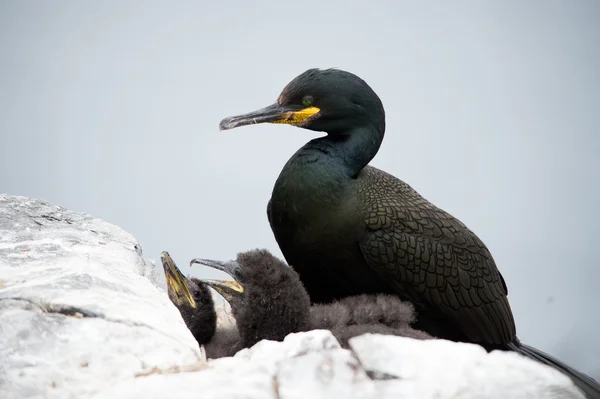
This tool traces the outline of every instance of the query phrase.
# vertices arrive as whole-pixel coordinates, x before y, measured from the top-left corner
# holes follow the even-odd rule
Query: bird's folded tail
[[[571,378],[573,382],[585,395],[589,399],[600,399],[600,384],[590,377],[578,371],[564,363],[540,350],[519,342],[508,344],[508,347],[512,350],[532,359],[536,360],[544,364],[554,368]]]

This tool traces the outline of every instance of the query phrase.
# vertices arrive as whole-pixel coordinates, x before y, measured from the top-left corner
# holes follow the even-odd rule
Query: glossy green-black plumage
[[[282,109],[289,113],[302,108],[303,100],[309,95],[320,112],[296,125],[307,129],[326,132],[326,136],[312,140],[298,150],[286,164],[277,179],[267,209],[270,225],[286,261],[297,271],[313,302],[330,302],[342,297],[366,293],[392,293],[415,304],[419,316],[415,327],[441,338],[479,343],[488,348],[501,348],[515,350],[560,368],[537,350],[532,356],[518,341],[513,316],[508,302],[506,285],[489,251],[479,238],[459,220],[427,201],[407,184],[391,175],[367,165],[376,154],[383,140],[385,129],[385,113],[380,99],[362,79],[345,71],[311,69],[298,76],[287,85],[265,119],[258,112],[224,120],[220,126],[227,129],[247,124],[273,121],[277,110]],[[598,383],[569,374],[589,394],[600,395]],[[398,154],[412,150],[422,152],[427,149],[398,148]]]
[[[268,210],[269,219],[277,240],[287,261],[295,267],[314,302],[327,302],[350,295],[381,292],[394,293],[414,303],[419,311],[421,327],[438,337],[490,344],[505,344],[515,340],[515,326],[507,298],[506,286],[489,252],[483,243],[459,221],[422,198],[406,184],[375,168],[365,167],[355,179],[349,180],[345,192],[349,196],[339,196],[332,205],[311,206],[306,204],[310,199],[295,201],[275,189]],[[282,210],[277,204],[294,204],[296,211]],[[313,214],[305,225],[300,221],[309,214]]]
[[[420,327],[439,337],[491,344],[505,344],[515,340],[515,324],[506,298],[507,290],[490,253],[478,237],[458,220],[424,199],[406,183],[382,171],[367,165],[379,149],[385,130],[385,114],[380,100],[365,82],[350,73],[336,70],[309,70],[286,86],[279,98],[280,103],[295,102],[309,94],[323,113],[302,127],[328,132],[327,136],[310,141],[288,161],[275,184],[267,212],[274,235],[286,259],[298,272],[313,302],[330,302],[338,298],[365,293],[394,293],[416,304],[419,315]]]

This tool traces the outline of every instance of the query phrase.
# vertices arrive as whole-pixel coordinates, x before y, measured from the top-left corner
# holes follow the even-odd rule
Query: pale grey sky
[[[404,180],[437,205],[461,219],[486,242],[506,280],[520,340],[549,352],[600,379],[600,302],[598,253],[600,205],[600,1],[563,1],[327,1],[321,3],[263,0],[210,2],[2,0],[0,6],[0,192],[35,197],[102,218],[124,228],[139,240],[146,256],[155,259],[166,249],[185,270],[191,257],[229,259],[242,250],[263,246],[280,255],[266,218],[266,206],[275,179],[287,159],[316,133],[285,126],[261,125],[220,133],[217,126],[221,118],[271,104],[288,81],[310,67],[339,67],[363,77],[381,97],[387,112],[387,136],[373,164]]]

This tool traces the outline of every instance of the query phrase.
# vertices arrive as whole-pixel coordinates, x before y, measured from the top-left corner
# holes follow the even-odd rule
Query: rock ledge
[[[319,330],[289,335],[283,342],[263,341],[228,358],[207,361],[158,281],[154,265],[143,257],[140,245],[122,229],[86,214],[74,212],[37,200],[0,194],[0,398],[241,398],[410,398],[514,398],[583,398],[568,378],[554,370],[513,353],[495,352],[488,354],[479,346],[439,340],[420,341],[407,338],[367,334],[350,340],[351,350],[342,349],[330,332]]]

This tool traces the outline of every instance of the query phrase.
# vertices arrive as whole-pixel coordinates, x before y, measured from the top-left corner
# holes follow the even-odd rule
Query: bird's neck
[[[355,178],[364,167],[374,158],[380,147],[383,137],[383,132],[373,126],[355,127],[353,130],[342,133],[332,134],[312,140],[300,149],[297,154],[300,155],[298,161],[301,161],[302,155],[306,155],[310,159],[312,155],[313,162],[320,161],[327,164],[327,167],[333,172],[341,173],[349,178]]]
[[[322,212],[339,206],[340,202],[344,200],[349,181],[356,178],[360,172],[370,161],[378,151],[383,133],[364,128],[341,134],[332,134],[312,140],[299,149],[291,158],[284,167],[275,184],[272,195],[271,208],[272,223],[278,224],[279,219],[292,216],[283,216],[289,212],[294,214],[318,211]],[[314,220],[314,218],[308,218],[298,217],[301,221]]]

